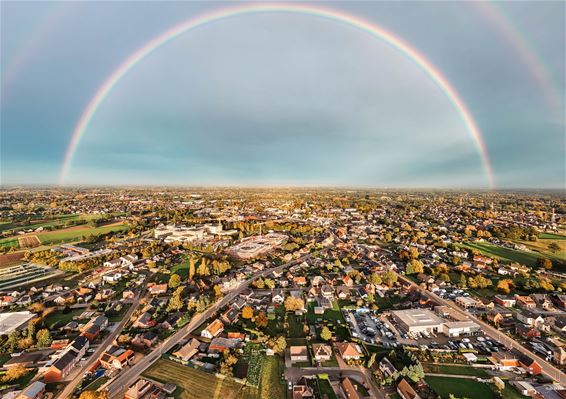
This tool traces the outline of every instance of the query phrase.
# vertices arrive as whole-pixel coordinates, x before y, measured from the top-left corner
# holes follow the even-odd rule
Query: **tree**
[[[304,303],[303,299],[299,298],[296,298],[292,296],[290,296],[286,298],[285,303],[285,308],[287,311],[291,311],[302,310],[304,307]]]
[[[368,279],[369,283],[375,285],[379,285],[383,283],[382,279],[380,275],[376,273],[372,273],[369,277]]]
[[[195,273],[195,267],[197,259],[196,257],[192,256],[190,256],[189,259],[189,266],[188,277],[191,282],[193,278]]]
[[[83,391],[80,396],[79,399],[107,399],[109,398],[108,393],[105,389],[104,391],[98,391],[100,392],[94,391]]]
[[[220,298],[222,295],[221,287],[218,285],[214,285],[213,289],[216,298]]]
[[[326,341],[330,340],[332,337],[332,333],[328,327],[324,326],[322,329],[320,334],[321,338],[322,339]]]
[[[466,278],[464,274],[461,274],[460,277],[458,285],[461,288],[466,288],[467,286]]]
[[[287,347],[287,343],[285,337],[283,336],[279,336],[276,340],[272,349],[277,353],[282,353],[285,349]]]
[[[498,282],[497,287],[498,290],[505,294],[509,294],[511,289],[512,284],[512,280],[508,279],[503,279]]]
[[[548,244],[548,248],[552,253],[556,253],[556,252],[560,251],[560,246],[555,242],[551,242],[553,243]]]
[[[382,278],[383,282],[384,283],[388,286],[391,287],[397,282],[398,278],[397,274],[395,272],[391,271],[387,271],[383,274]]]
[[[181,283],[181,279],[179,275],[175,273],[173,274],[171,274],[168,284],[170,288],[174,289],[178,287]]]
[[[259,328],[263,328],[267,327],[268,323],[268,319],[266,313],[264,312],[259,312],[259,313],[255,320],[256,326]]]
[[[265,283],[263,279],[259,278],[252,282],[252,286],[258,289],[263,289],[265,287]]]
[[[537,261],[537,265],[547,270],[548,270],[552,269],[553,265],[552,261],[550,259],[546,258],[538,258]]]
[[[48,347],[51,345],[52,339],[50,333],[48,329],[41,329],[37,332],[36,336],[37,344],[40,347]]]
[[[242,310],[242,318],[246,319],[250,319],[253,318],[254,311],[252,307],[248,306],[244,306]]]
[[[183,302],[180,296],[181,295],[173,295],[170,299],[167,307],[167,311],[176,311],[180,310],[183,306]]]
[[[413,259],[408,262],[406,266],[405,273],[409,275],[414,274],[423,273],[424,269],[423,263],[421,261],[414,259]]]
[[[275,287],[275,283],[272,279],[266,278],[265,277],[264,282],[265,286],[270,289],[273,289]]]
[[[224,358],[220,365],[220,373],[225,375],[228,376],[232,376],[232,369],[233,365],[237,363],[238,359],[238,358],[229,352],[229,350],[225,350],[223,354]]]
[[[22,377],[28,373],[28,369],[21,365],[17,365],[17,366],[9,368],[8,369],[5,374],[1,377],[2,382],[7,383],[14,381]]]
[[[201,263],[199,266],[197,271],[200,276],[206,276],[210,275],[210,270],[207,263],[207,259],[204,257],[201,258]]]

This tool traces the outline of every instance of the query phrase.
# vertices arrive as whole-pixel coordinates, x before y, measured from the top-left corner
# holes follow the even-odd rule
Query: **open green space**
[[[472,250],[476,250],[481,253],[488,256],[495,257],[504,262],[516,262],[531,267],[536,267],[536,263],[539,258],[544,257],[548,258],[552,260],[561,261],[560,257],[555,254],[532,252],[518,250],[502,247],[487,243],[481,242],[483,243],[469,243],[459,244],[463,247]]]
[[[96,227],[87,227],[75,229],[69,229],[65,230],[42,233],[37,234],[38,237],[43,244],[54,244],[78,240],[91,235],[100,235],[112,232],[120,232],[128,230],[128,227],[122,224],[114,224],[116,225],[111,225]]]
[[[46,317],[44,321],[44,325],[51,330],[61,327],[72,321],[74,317],[78,316],[86,310],[84,309],[74,309],[76,310],[69,311],[57,310]]]
[[[489,374],[484,370],[480,368],[476,368],[468,366],[462,366],[446,364],[447,365],[429,364],[422,364],[425,368],[425,372],[429,373],[446,374],[460,375],[469,376],[474,376],[478,377],[485,378],[489,377]]]
[[[539,234],[539,238],[544,240],[548,239],[555,240],[566,240],[566,236],[554,233],[550,233],[544,232]]]
[[[289,314],[287,318],[289,327],[288,330],[288,337],[293,338],[304,338],[306,335],[304,329],[305,325],[303,316],[298,316],[294,314]]]
[[[170,382],[176,385],[177,389],[173,394],[175,398],[184,399],[235,399],[241,397],[242,385],[229,378],[219,378],[214,375],[168,360],[160,359],[145,371],[142,375],[149,378],[163,383]]]
[[[489,385],[475,381],[476,380],[446,377],[428,376],[424,378],[431,388],[443,399],[448,399],[450,394],[452,394],[457,397],[463,397],[471,399],[495,399],[496,395]]]

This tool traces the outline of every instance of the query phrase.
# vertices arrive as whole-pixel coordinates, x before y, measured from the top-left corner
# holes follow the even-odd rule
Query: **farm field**
[[[174,397],[181,399],[235,399],[241,397],[241,391],[243,386],[230,379],[221,379],[212,374],[200,371],[177,363],[169,360],[160,359],[144,372],[142,375],[160,382],[170,382],[177,385],[177,389],[174,393]]]
[[[261,399],[265,398],[272,399],[286,399],[286,384],[281,380],[281,376],[284,370],[282,359],[277,356],[267,356],[264,357],[259,388],[245,387],[238,399]]]

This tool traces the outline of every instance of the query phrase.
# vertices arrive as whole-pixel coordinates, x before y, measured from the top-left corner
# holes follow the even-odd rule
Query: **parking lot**
[[[346,311],[344,317],[349,325],[353,337],[364,341],[371,344],[378,344],[386,346],[396,346],[397,340],[394,333],[389,328],[386,323],[383,322],[376,313],[355,311]]]

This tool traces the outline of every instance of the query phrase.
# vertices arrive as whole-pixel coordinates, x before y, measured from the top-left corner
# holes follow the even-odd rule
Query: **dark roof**
[[[82,350],[88,343],[89,342],[87,338],[83,336],[79,336],[71,343],[70,347],[78,351]]]
[[[68,351],[61,357],[55,362],[53,363],[52,367],[53,367],[59,370],[63,370],[70,364],[74,362],[76,358],[75,354],[69,351]]]

